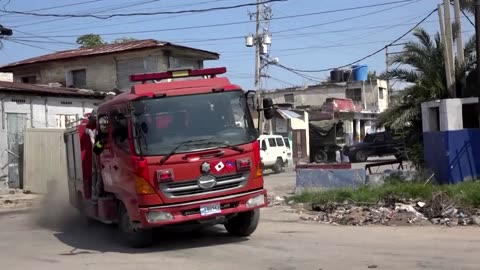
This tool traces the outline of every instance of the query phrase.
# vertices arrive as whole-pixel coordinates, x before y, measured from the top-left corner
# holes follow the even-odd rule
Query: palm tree
[[[438,32],[432,37],[427,31],[422,28],[418,28],[414,30],[413,34],[416,39],[407,43],[400,54],[394,56],[391,60],[391,64],[398,64],[399,67],[381,76],[412,83],[412,85],[397,93],[391,97],[389,108],[383,113],[379,117],[380,124],[392,130],[399,130],[409,135],[416,134],[422,134],[421,109],[421,103],[436,99],[448,98],[448,93],[446,85],[445,66],[443,53],[444,45]],[[418,166],[422,165],[423,153],[418,149],[422,149],[421,144],[421,136],[415,136],[413,141],[410,141],[407,148],[407,154],[410,150],[409,158]],[[457,66],[457,81],[461,81],[472,67],[472,58],[467,58],[464,66]],[[465,44],[465,56],[470,55],[475,48],[475,38],[470,38]],[[410,153],[415,149],[415,156]]]

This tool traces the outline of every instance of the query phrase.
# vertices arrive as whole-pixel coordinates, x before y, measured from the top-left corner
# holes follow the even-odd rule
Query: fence
[[[24,154],[24,190],[28,190],[34,193],[38,193],[43,194],[47,193],[47,185],[55,184],[58,187],[66,187],[68,178],[67,173],[67,166],[64,141],[63,137],[64,129],[40,129],[26,129],[25,135]]]

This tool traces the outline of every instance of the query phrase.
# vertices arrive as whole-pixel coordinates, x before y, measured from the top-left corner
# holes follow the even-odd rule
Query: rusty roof
[[[103,99],[106,95],[101,93],[88,90],[72,88],[59,87],[46,85],[30,84],[25,83],[13,82],[0,81],[0,92],[8,92],[22,94],[29,94],[51,96],[68,96],[73,97],[94,98]]]
[[[207,59],[215,60],[219,58],[219,54],[212,52],[198,49],[175,44],[168,42],[160,41],[152,39],[147,39],[145,40],[139,40],[115,44],[110,44],[88,48],[82,48],[71,50],[62,51],[50,54],[40,56],[16,62],[5,65],[0,67],[0,70],[4,71],[10,68],[25,65],[66,59],[101,55],[144,49],[159,47],[167,47],[176,48],[194,51],[208,55]]]

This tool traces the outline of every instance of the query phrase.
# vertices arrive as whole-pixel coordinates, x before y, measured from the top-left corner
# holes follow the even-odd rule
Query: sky
[[[255,48],[245,46],[244,37],[255,32],[255,22],[250,20],[249,12],[255,12],[255,6],[199,13],[144,16],[113,17],[109,19],[40,17],[29,15],[6,14],[1,10],[14,11],[34,11],[38,13],[73,14],[93,14],[98,15],[126,13],[188,10],[255,3],[255,0],[107,0],[0,0],[0,24],[13,30],[13,36],[3,40],[3,47],[0,51],[0,65],[58,51],[77,48],[76,37],[88,33],[100,34],[107,43],[119,37],[132,37],[138,39],[156,39],[220,53],[220,60],[205,62],[206,67],[227,66],[227,76],[235,83],[246,89],[254,89],[254,64]],[[278,58],[281,65],[298,70],[320,70],[342,66],[356,61],[380,49],[400,37],[428,15],[442,0],[415,0],[400,3],[396,0],[287,0],[269,3],[274,15],[268,28],[272,35],[270,58]],[[327,79],[330,72],[305,73],[310,79],[273,65],[268,68],[268,77],[263,84],[264,88],[271,89],[314,84]],[[386,52],[381,52],[360,62],[379,75],[386,70]],[[420,25],[433,34],[439,30],[439,20],[436,12]],[[464,40],[474,34],[474,28],[462,14]],[[410,42],[414,37],[410,33],[397,43]],[[389,47],[390,52],[401,52],[402,46]],[[328,12],[342,9],[350,9],[336,12]],[[190,28],[197,26],[210,26],[200,28]],[[473,22],[473,15],[467,14]],[[221,26],[211,25],[233,23]]]

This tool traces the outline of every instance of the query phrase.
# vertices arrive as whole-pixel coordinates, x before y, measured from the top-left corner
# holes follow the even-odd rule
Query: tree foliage
[[[122,38],[118,38],[112,41],[112,44],[118,44],[122,43],[129,42],[137,40],[137,39],[130,37],[120,37]]]
[[[400,131],[406,134],[413,139],[408,142],[408,151],[416,155],[411,154],[408,158],[415,159],[417,165],[422,165],[423,152],[419,151],[422,141],[421,136],[414,136],[422,133],[421,108],[421,104],[428,101],[438,99],[448,98],[448,93],[446,85],[445,64],[443,51],[444,45],[438,32],[432,36],[424,29],[416,28],[413,33],[415,40],[407,43],[400,54],[394,56],[390,61],[393,64],[398,64],[399,67],[389,72],[381,75],[385,78],[394,79],[414,84],[391,96],[389,108],[379,116],[379,120],[380,124],[391,130]],[[461,82],[472,69],[474,63],[472,58],[468,57],[475,49],[475,40],[471,37],[465,44],[465,49],[466,63],[461,67],[457,62],[456,71],[456,78],[457,82]]]
[[[81,48],[89,48],[104,45],[108,43],[104,42],[100,35],[94,34],[87,34],[85,35],[79,36],[76,41],[76,43],[80,45]]]

